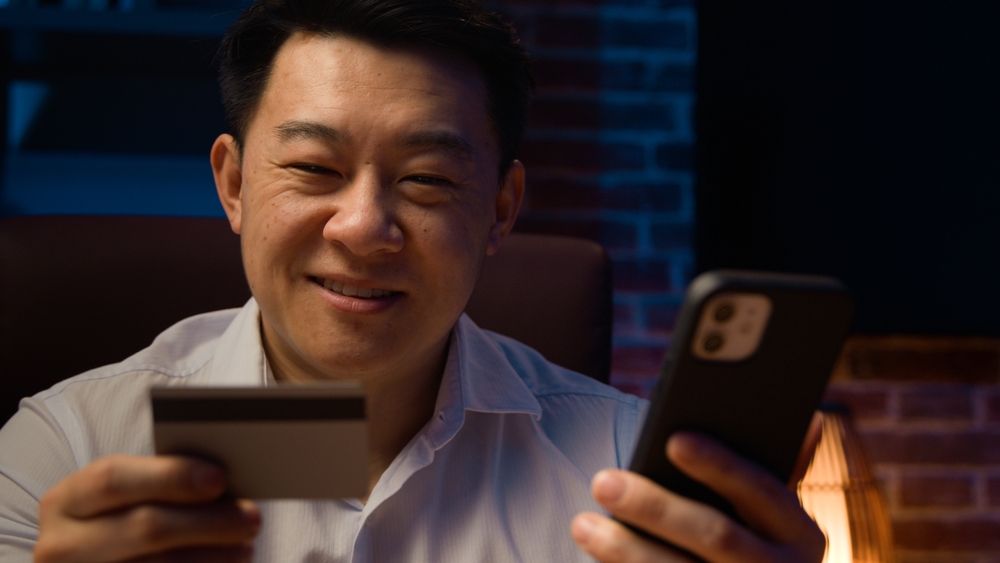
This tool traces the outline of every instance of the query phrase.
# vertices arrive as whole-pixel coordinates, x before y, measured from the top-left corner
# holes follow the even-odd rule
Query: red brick
[[[595,48],[600,46],[602,41],[601,26],[601,20],[595,15],[573,15],[550,12],[539,16],[537,22],[536,46],[546,47]]]
[[[896,546],[902,549],[936,551],[977,551],[1000,550],[1000,521],[983,518],[964,518],[957,520],[940,521],[929,519],[898,521],[894,522],[893,533]]]
[[[631,129],[665,131],[671,131],[677,129],[677,105],[671,102],[627,103],[613,102],[606,102],[601,105],[600,113],[602,126],[609,129]]]
[[[549,7],[591,7],[604,5],[605,0],[503,0],[502,4],[508,6],[521,6],[530,8]],[[666,0],[660,0],[661,2]]]
[[[656,259],[628,260],[616,260],[613,264],[613,281],[615,290],[668,291],[678,288],[672,288],[672,264],[666,259],[658,258]]]
[[[928,432],[924,431],[908,432],[874,431],[861,429],[860,434],[869,455],[875,463],[951,464],[993,464],[1000,463],[1000,433],[987,431]]]
[[[638,60],[615,60],[605,62],[601,67],[601,78],[600,82],[603,89],[607,91],[629,91],[644,90],[663,91],[655,87],[650,88],[649,83],[650,67],[646,62]]]
[[[859,379],[877,379],[882,381],[955,383],[996,383],[1000,361],[1000,347],[995,339],[978,337],[925,337],[898,335],[885,336],[866,336],[852,337],[844,351],[845,360],[853,377]]]
[[[676,324],[678,313],[679,315],[680,304],[650,304],[645,307],[646,328],[650,330],[664,332],[673,330]]]
[[[693,66],[688,64],[667,64],[657,70],[654,75],[652,87],[655,91],[666,92],[682,92],[687,93],[694,90],[694,78],[695,74]]]
[[[899,500],[901,505],[907,507],[962,507],[974,504],[973,479],[968,477],[922,477],[904,476],[899,479]]]
[[[602,64],[596,57],[585,59],[549,58],[535,58],[532,65],[539,95],[547,91],[569,89],[573,90],[594,91],[599,90],[602,84]],[[537,97],[535,102],[537,107]]]
[[[658,8],[671,8],[693,6],[696,0],[604,0],[603,5],[610,6],[616,5],[627,6],[640,6]]]
[[[659,249],[668,249],[691,248],[693,245],[693,226],[690,224],[654,224],[651,228],[651,241],[654,248]]]
[[[989,422],[1000,422],[1000,391],[990,391],[986,398],[986,420]]]
[[[630,375],[612,372],[610,379],[610,383],[619,390],[628,393],[644,398],[649,398],[651,392],[657,380],[657,374]]]
[[[888,392],[883,389],[873,389],[850,384],[834,382],[828,388],[824,396],[824,402],[834,403],[847,407],[855,420],[863,420],[880,419],[885,417],[888,403]]]
[[[900,396],[899,414],[902,419],[935,419],[950,420],[971,419],[973,415],[972,396],[972,388],[968,386],[952,385],[918,385],[901,390]]]
[[[521,151],[521,158],[530,172],[532,167],[562,169],[582,173],[592,173],[610,170],[633,170],[642,169],[645,165],[645,155],[642,145],[629,143],[604,143],[596,141],[550,140],[533,139],[529,138],[524,141]]]
[[[643,347],[619,347],[614,348],[612,355],[612,372],[619,374],[650,376],[655,376],[659,371],[665,351],[662,347],[647,346]]]
[[[564,176],[555,176],[534,180],[529,168],[525,210],[575,210],[579,209],[598,210],[622,210],[667,213],[678,212],[683,200],[683,187],[674,183],[646,183],[599,186],[596,178]],[[679,248],[685,239],[690,246],[691,229],[690,225],[652,225],[652,235],[654,247],[662,249]]]
[[[538,219],[523,213],[515,225],[515,230],[519,232],[539,234],[547,234],[569,236],[588,239],[597,242],[601,242],[602,226],[600,220],[580,220],[576,221],[547,218]]]
[[[631,305],[616,304],[613,307],[613,326],[615,331],[626,330],[634,330],[636,327],[636,321],[633,308]]]
[[[990,506],[1000,506],[1000,476],[995,477],[991,477],[987,479],[987,498]]]
[[[673,49],[685,49],[691,46],[689,29],[685,23],[676,21],[623,19],[609,19],[604,22],[603,29],[603,38],[606,44],[615,46],[640,47],[649,47]]]
[[[601,128],[602,121],[601,105],[597,99],[591,100],[569,99],[557,96],[538,96],[533,102],[528,126],[534,128],[545,128],[597,130]]]
[[[604,190],[597,184],[596,180],[585,178],[549,178],[541,180],[533,180],[529,169],[525,201],[523,212],[547,210],[598,210],[603,208]]]
[[[680,184],[669,183],[637,183],[613,186],[607,188],[602,197],[603,207],[607,209],[624,209],[665,213],[674,213],[680,211],[683,204],[683,195],[684,189]]]
[[[656,161],[659,166],[665,169],[672,170],[686,171],[693,170],[694,166],[694,147],[689,143],[668,143],[657,147],[656,154]]]
[[[581,219],[570,217],[560,218],[546,217],[542,219],[537,219],[529,215],[524,215],[518,221],[515,228],[520,232],[569,236],[589,239],[598,242],[608,249],[623,249],[630,250],[635,248],[637,239],[637,230],[635,225],[626,222],[608,221],[593,219]]]

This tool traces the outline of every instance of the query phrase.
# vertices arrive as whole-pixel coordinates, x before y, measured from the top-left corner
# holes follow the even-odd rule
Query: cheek
[[[287,192],[268,193],[264,190],[258,190],[249,196],[244,204],[243,253],[245,267],[255,294],[264,289],[274,291],[273,283],[264,280],[278,276],[289,270],[288,266],[301,256],[322,225],[322,220],[316,221],[308,207]]]

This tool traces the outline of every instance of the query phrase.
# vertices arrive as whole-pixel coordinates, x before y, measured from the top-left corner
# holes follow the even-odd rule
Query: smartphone
[[[227,494],[239,498],[264,499],[295,498],[299,499],[356,498],[367,494],[369,460],[364,390],[356,381],[316,385],[286,385],[264,388],[218,387],[153,387],[150,391],[155,449],[157,455],[176,454],[198,457],[220,464],[227,472],[229,487]]]
[[[757,272],[720,270],[701,274],[689,285],[670,346],[665,357],[645,424],[639,438],[630,468],[674,492],[712,506],[740,521],[729,501],[678,470],[665,457],[665,443],[671,434],[679,430],[693,430],[714,438],[765,468],[783,483],[789,479],[813,415],[819,403],[850,326],[854,311],[851,296],[837,280],[825,277]]]

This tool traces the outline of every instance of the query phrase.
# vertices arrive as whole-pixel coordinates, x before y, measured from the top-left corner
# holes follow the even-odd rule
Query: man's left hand
[[[825,536],[800,506],[796,494],[764,469],[705,436],[688,432],[677,432],[667,443],[666,454],[675,466],[729,500],[745,523],[738,523],[713,508],[678,495],[637,474],[615,469],[600,471],[592,481],[592,493],[597,501],[614,516],[682,548],[712,563],[748,562],[819,563],[825,552]],[[582,513],[573,520],[571,532],[577,544],[596,559],[606,563],[692,561],[680,552],[641,537],[620,523],[595,513]],[[820,430],[814,422],[803,451],[792,485],[802,476],[818,440]]]

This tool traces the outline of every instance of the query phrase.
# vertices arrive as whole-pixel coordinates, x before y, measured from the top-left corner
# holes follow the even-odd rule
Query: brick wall
[[[614,264],[615,302],[614,349],[612,383],[625,391],[647,395],[670,335],[683,290],[693,271],[692,235],[693,221],[692,125],[695,49],[694,0],[507,0],[491,4],[513,21],[534,60],[538,89],[521,157],[528,170],[528,194],[518,230],[582,236],[598,241],[608,249]]]
[[[894,539],[899,563],[1000,563],[1000,374],[1000,340],[987,339],[909,338],[854,338],[845,348],[846,366],[842,364],[827,394],[827,399],[848,406],[884,491],[893,520]]]
[[[608,249],[615,266],[615,315],[612,383],[621,389],[646,396],[659,367],[693,263],[693,181],[692,166],[695,41],[694,0],[505,0],[491,4],[514,22],[535,62],[538,92],[522,155],[528,170],[528,198],[518,229],[581,236],[599,241]],[[903,339],[903,344],[860,338],[849,346],[827,398],[850,407],[890,507],[899,563],[1000,563],[1000,341],[991,340]]]

